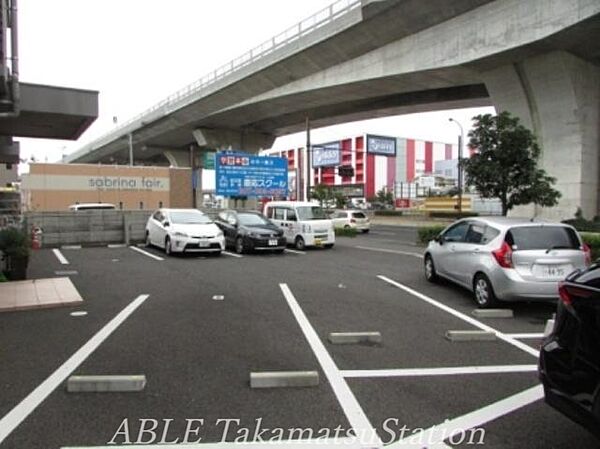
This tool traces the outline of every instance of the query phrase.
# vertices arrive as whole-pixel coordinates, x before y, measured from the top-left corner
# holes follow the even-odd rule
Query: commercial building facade
[[[309,185],[323,184],[333,187],[348,197],[367,198],[375,196],[377,191],[384,189],[394,192],[400,183],[413,183],[416,178],[426,174],[433,174],[435,161],[442,160],[452,160],[458,156],[458,146],[453,144],[399,137],[375,136],[366,134],[342,139],[336,141],[312,145],[312,171]],[[296,148],[285,151],[269,150],[263,154],[287,157],[288,163],[290,197],[294,199],[306,198],[307,185],[306,181],[307,161],[307,153],[305,148]],[[316,155],[320,148],[339,150],[340,158],[333,166],[315,167]],[[351,166],[354,172],[353,176],[339,176],[339,165]]]
[[[118,209],[131,210],[151,210],[160,207],[192,207],[193,202],[192,183],[192,173],[190,168],[185,168],[83,164],[62,164],[32,163],[30,167],[30,173],[22,176],[22,203],[24,211],[67,211],[70,205],[80,203],[113,203]]]

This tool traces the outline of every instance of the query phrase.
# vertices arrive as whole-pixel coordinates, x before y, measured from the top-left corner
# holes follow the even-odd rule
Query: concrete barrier
[[[486,331],[467,331],[451,330],[446,333],[446,339],[457,342],[466,341],[494,341],[498,338],[494,332]]]
[[[142,391],[145,387],[146,383],[146,379],[145,375],[88,375],[84,376],[72,376],[67,379],[67,392],[135,392]]]
[[[119,243],[133,243],[145,241],[145,228],[148,218],[152,212],[148,210],[131,210],[127,211],[117,210],[88,210],[86,211],[33,212],[25,212],[25,224],[28,230],[33,226],[39,226],[42,230],[42,247],[59,247],[68,245],[96,246]]]
[[[279,372],[250,372],[250,388],[274,388],[297,387],[305,387],[318,386],[319,382],[319,376],[317,371],[283,371]]]
[[[472,315],[478,318],[514,318],[513,310],[509,309],[476,309],[472,311]]]
[[[382,337],[380,332],[347,332],[345,333],[330,333],[328,337],[329,342],[333,344],[382,344]]]

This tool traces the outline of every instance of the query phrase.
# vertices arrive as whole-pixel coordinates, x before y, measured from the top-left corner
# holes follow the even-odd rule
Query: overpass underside
[[[362,119],[425,111],[491,105],[516,115],[537,134],[543,150],[542,166],[558,180],[557,186],[563,195],[559,207],[535,212],[557,218],[570,217],[579,206],[587,217],[597,216],[600,205],[598,181],[600,94],[600,2],[592,0],[458,0],[451,2],[443,0],[362,0],[358,6],[332,17],[330,22],[215,80],[173,101],[168,101],[108,136],[85,147],[70,159],[79,162],[126,162],[129,150],[127,136],[132,135],[135,159],[144,163],[190,164],[190,149],[231,148],[254,152],[271,146],[275,137],[304,129],[308,117],[313,128]]]

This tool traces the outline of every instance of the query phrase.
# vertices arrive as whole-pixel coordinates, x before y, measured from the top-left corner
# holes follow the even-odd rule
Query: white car
[[[146,246],[153,245],[164,249],[167,254],[178,252],[208,252],[219,254],[225,249],[225,241],[223,233],[220,229],[208,216],[196,209],[169,209],[163,208],[155,211],[148,220],[146,227]]]
[[[364,233],[370,232],[370,220],[364,212],[359,210],[336,210],[332,216],[332,220],[336,228],[353,228]]]

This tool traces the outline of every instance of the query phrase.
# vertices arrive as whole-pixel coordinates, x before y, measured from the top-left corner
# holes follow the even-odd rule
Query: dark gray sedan
[[[267,218],[259,212],[245,211],[225,210],[220,213],[215,221],[224,233],[226,246],[233,247],[238,254],[254,251],[271,251],[279,253],[283,252],[286,246],[286,240],[281,230]]]

